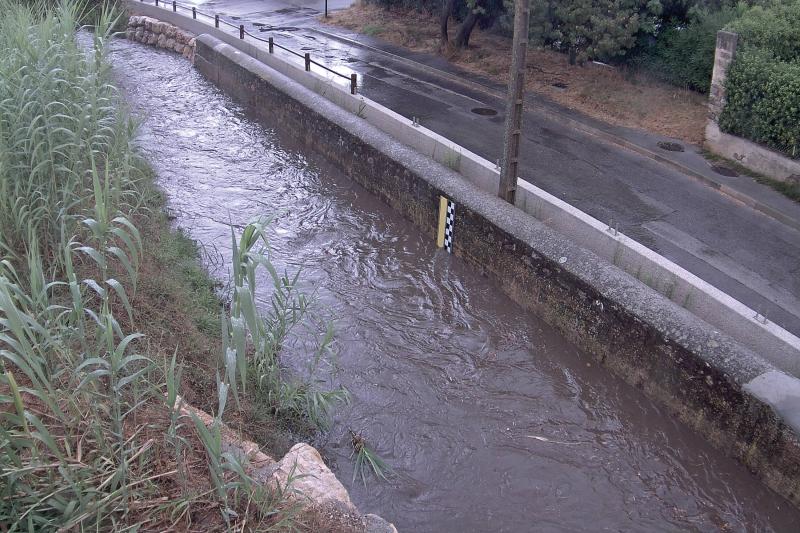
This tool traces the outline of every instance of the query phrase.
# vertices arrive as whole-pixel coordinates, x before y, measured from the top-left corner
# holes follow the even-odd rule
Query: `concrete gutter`
[[[516,204],[520,209],[616,266],[765,358],[780,369],[795,376],[800,376],[800,338],[768,320],[752,309],[676,264],[594,218],[530,183],[519,179]],[[169,22],[196,34],[207,33],[252,57],[412,148],[459,173],[464,178],[484,191],[494,194],[499,183],[499,171],[494,164],[444,137],[363,96],[349,94],[349,82],[322,70],[307,72],[294,57],[278,53],[270,54],[265,43],[250,39],[240,40],[237,29],[223,26],[214,29],[213,19],[205,19],[199,15],[197,20],[172,11],[171,6],[164,8],[132,0],[128,0],[128,6],[133,11]]]
[[[474,185],[454,171],[402,143],[369,122],[209,34],[198,36],[195,63],[197,69],[270,123],[283,124],[300,141],[343,169],[348,175],[435,238],[440,196],[456,202],[454,253],[497,282],[512,299],[544,319],[593,358],[661,404],[723,452],[741,461],[771,488],[800,507],[800,423],[794,409],[800,402],[800,380],[784,373],[758,355],[616,267],[524,213]]]

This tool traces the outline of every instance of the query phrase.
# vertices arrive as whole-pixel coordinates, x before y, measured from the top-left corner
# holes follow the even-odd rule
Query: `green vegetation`
[[[741,9],[731,6],[724,6],[717,10],[706,8],[690,10],[685,19],[666,24],[653,38],[640,38],[638,47],[634,49],[626,62],[631,65],[644,70],[667,83],[705,93],[709,92],[713,67],[717,32],[739,15]]]
[[[655,32],[662,9],[661,3],[657,0],[536,0],[532,2],[530,32],[533,42],[560,50],[569,54],[571,64],[582,63],[594,59],[607,61],[623,56],[634,46],[639,35],[649,35]],[[507,13],[513,13],[513,0],[507,0]]]
[[[792,200],[800,202],[800,184],[796,182],[775,180],[753,171],[737,162],[730,160],[708,151],[704,149],[703,156],[710,161],[723,163],[725,166],[729,167],[738,173],[752,178],[759,183],[768,186]]]
[[[800,0],[786,0],[767,7],[756,6],[748,10],[737,20],[729,28],[740,33],[740,45],[726,81],[727,102],[719,121],[722,130],[763,144],[795,158],[800,157],[800,23]]]
[[[709,90],[713,67],[716,32],[726,27],[740,33],[744,41],[760,49],[770,50],[778,61],[796,61],[800,38],[799,9],[795,0],[531,0],[530,43],[568,54],[572,63],[582,63],[593,60],[603,61],[646,72],[667,83],[705,93]],[[494,31],[509,35],[513,26],[513,0],[368,0],[383,7],[414,9],[439,17],[442,43],[460,48],[468,46],[470,34],[475,27],[490,28]],[[448,22],[451,18],[462,22],[453,39],[448,34]],[[370,26],[364,32],[375,32]]]
[[[800,2],[796,0],[773,0],[752,7],[744,11],[739,18],[730,24],[727,29],[738,33],[744,46],[768,52],[778,60],[790,62],[798,61],[800,54]]]
[[[377,25],[365,25],[362,29],[362,33],[370,36],[374,36],[378,35],[384,31],[384,27]]]
[[[364,438],[361,434],[350,430],[351,438],[351,444],[353,448],[351,456],[354,460],[353,482],[360,478],[366,488],[367,482],[367,477],[371,471],[379,479],[387,480],[387,474],[391,473],[390,467],[369,447],[368,447]]]
[[[263,224],[249,225],[238,240],[233,234],[235,282],[228,307],[221,305],[213,283],[199,265],[197,245],[180,232],[172,232],[150,172],[133,147],[136,129],[112,81],[105,50],[116,20],[111,10],[98,11],[90,50],[82,49],[74,35],[85,12],[72,2],[52,6],[0,0],[0,172],[0,528],[4,531],[225,529],[290,527],[298,511],[285,500],[290,487],[265,488],[252,481],[241,459],[221,449],[222,423],[235,424],[257,412],[297,421],[312,429],[325,427],[333,405],[347,398],[344,390],[324,388],[316,372],[330,363],[334,334],[310,313],[312,300],[297,290],[298,275],[279,275],[269,261]],[[280,366],[279,353],[298,339],[311,344],[308,373],[295,378]],[[255,307],[255,271],[263,267],[274,281],[270,311],[262,315]],[[210,426],[181,414],[179,396],[214,414]],[[297,336],[292,330],[301,325],[306,333]]]

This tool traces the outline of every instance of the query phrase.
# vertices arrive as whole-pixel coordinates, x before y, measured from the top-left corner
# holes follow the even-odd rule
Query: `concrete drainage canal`
[[[141,144],[157,172],[179,225],[219,257],[228,258],[229,222],[239,226],[261,215],[276,215],[270,234],[277,265],[293,269],[303,267],[302,282],[315,291],[323,313],[335,318],[339,368],[336,379],[352,391],[352,404],[338,411],[334,427],[316,443],[361,510],[380,514],[404,531],[653,530],[789,530],[800,521],[800,512],[765,488],[735,461],[725,458],[634,389],[597,366],[547,326],[508,300],[493,284],[436,246],[435,242],[314,153],[300,150],[275,124],[261,124],[177,56],[120,40],[114,46],[115,73],[135,113],[143,119]],[[353,482],[349,428],[361,432],[396,473],[387,481]],[[305,365],[303,346],[295,346],[284,362],[300,370]],[[228,275],[224,261],[209,266],[220,279]]]

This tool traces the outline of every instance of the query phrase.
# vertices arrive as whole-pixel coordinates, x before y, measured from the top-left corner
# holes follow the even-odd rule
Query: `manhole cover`
[[[568,88],[568,85],[566,83],[560,82],[556,82],[551,84],[552,86],[560,89],[564,89]]]
[[[679,152],[684,152],[684,147],[680,144],[675,142],[661,141],[656,144],[661,148],[668,151]]]
[[[729,177],[737,177],[738,173],[732,169],[728,167],[721,165],[711,165],[712,170],[721,175]]]
[[[479,108],[473,108],[470,112],[483,116],[493,116],[497,114],[497,111],[493,109],[489,108],[477,107]]]

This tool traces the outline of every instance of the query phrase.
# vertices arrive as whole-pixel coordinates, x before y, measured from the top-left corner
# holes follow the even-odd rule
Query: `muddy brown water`
[[[635,390],[600,367],[546,325],[503,296],[496,285],[436,247],[431,236],[425,235],[308,149],[301,150],[280,130],[281,124],[260,123],[177,56],[120,40],[114,43],[112,57],[116,75],[135,114],[142,119],[140,143],[169,198],[177,222],[207,249],[227,257],[230,237],[229,222],[240,226],[261,215],[278,214],[270,233],[277,265],[293,270],[302,266],[304,286],[319,293],[319,309],[336,321],[340,368],[335,380],[351,390],[352,404],[337,411],[335,424],[321,448],[361,511],[381,514],[404,531],[555,531],[798,530],[800,513],[765,488],[740,465],[724,457]],[[350,428],[361,432],[396,473],[390,481],[353,482],[348,432]],[[209,265],[217,276],[226,277],[225,261]]]

